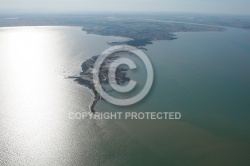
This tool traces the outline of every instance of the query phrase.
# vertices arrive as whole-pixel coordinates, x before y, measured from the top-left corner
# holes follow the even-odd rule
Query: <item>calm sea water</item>
[[[176,111],[183,113],[180,121],[162,120],[70,120],[68,116],[69,112],[89,111],[89,106],[95,96],[86,88],[65,77],[79,74],[81,63],[92,56],[100,54],[104,50],[109,47],[106,43],[110,41],[124,40],[124,38],[116,37],[107,37],[85,34],[80,27],[14,27],[14,28],[0,28],[0,161],[0,165],[126,165],[244,165],[250,162],[249,156],[250,142],[250,117],[250,31],[238,29],[230,29],[225,32],[213,32],[177,33],[179,39],[172,41],[157,41],[152,45],[147,46],[147,54],[153,63],[156,79],[152,90],[146,99],[136,105],[129,107],[118,107],[111,105],[104,101],[100,101],[97,106],[97,111],[163,111],[167,112]]]

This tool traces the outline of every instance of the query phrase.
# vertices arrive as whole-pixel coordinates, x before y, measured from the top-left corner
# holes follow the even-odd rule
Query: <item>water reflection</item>
[[[0,128],[1,132],[0,139],[0,165],[67,165],[87,163],[94,166],[102,160],[94,160],[104,154],[99,147],[102,143],[102,134],[103,129],[102,125],[93,121],[73,121],[68,119],[68,112],[76,112],[89,110],[89,103],[92,103],[94,97],[88,89],[81,86],[70,80],[65,79],[64,76],[70,76],[81,71],[81,63],[86,59],[101,52],[108,47],[106,42],[115,40],[114,37],[103,37],[92,35],[87,35],[81,31],[81,27],[17,27],[13,28],[0,28],[0,35]]]
[[[0,161],[0,165],[139,165],[182,165],[188,163],[187,165],[217,165],[226,165],[230,163],[244,165],[249,159],[249,141],[243,141],[220,135],[215,135],[216,131],[203,129],[201,124],[196,126],[180,121],[92,121],[85,120],[75,121],[68,120],[68,113],[89,110],[88,106],[94,96],[89,90],[69,80],[63,79],[64,74],[70,76],[81,71],[80,65],[83,61],[103,51],[108,47],[105,43],[109,41],[114,41],[118,39],[91,35],[85,35],[80,28],[64,27],[18,27],[14,28],[0,28]],[[207,83],[205,71],[215,71],[210,68],[220,55],[223,44],[227,38],[214,35],[213,40],[209,41],[210,34],[201,33],[200,35],[191,34],[174,41],[157,42],[153,45],[148,46],[148,55],[152,56],[153,62],[157,64],[156,71],[161,71],[165,73],[158,73],[158,79],[164,81],[159,81],[153,94],[148,103],[133,107],[130,111],[153,111],[157,110],[168,111],[196,111],[189,115],[195,118],[211,122],[217,128],[223,125],[227,127],[233,126],[234,130],[242,129],[240,133],[247,133],[248,125],[244,125],[245,128],[237,128],[236,123],[224,124],[225,120],[220,118],[220,123],[215,123],[215,118],[206,116],[214,109],[217,114],[221,107],[221,102],[213,107],[207,107],[209,112],[204,112],[204,104],[210,105],[209,100],[195,100],[200,102],[191,105],[195,98],[204,99],[203,92],[209,97],[210,92],[216,92],[195,85],[207,85],[198,82],[203,78]],[[247,70],[235,70],[243,74],[239,83],[235,92],[244,92],[246,100],[238,102],[245,104],[249,108],[246,101],[250,96],[242,90],[249,89],[249,79]],[[241,55],[229,54],[229,49],[225,58],[220,58],[224,65],[224,59],[228,60],[233,57],[237,57],[239,69],[242,66],[248,68],[249,59],[247,55],[249,50],[238,59]],[[103,111],[128,111],[127,108],[120,108],[112,106],[101,100],[96,110]],[[196,51],[192,52],[193,43],[203,43],[199,45],[201,53]],[[235,109],[241,121],[249,118]],[[210,52],[213,47],[218,49],[212,58]],[[247,35],[241,33],[240,38],[250,40]],[[222,130],[237,136],[232,129],[228,130]],[[202,105],[202,109],[191,109],[198,105]],[[217,48],[212,44],[219,40]],[[210,49],[205,55],[202,50]],[[189,76],[186,69],[191,69]],[[213,99],[218,99],[218,97],[212,95]],[[211,64],[206,63],[209,58]],[[221,64],[214,67],[223,67]],[[230,79],[233,74],[229,72]],[[217,82],[212,85],[219,86]],[[227,111],[224,115],[230,115]],[[231,103],[225,102],[226,106]],[[249,120],[244,124],[249,124]],[[187,116],[182,119],[186,120]],[[243,88],[239,91],[239,87]]]
[[[63,105],[60,101],[67,95],[67,91],[62,92],[61,85],[63,80],[57,78],[55,67],[60,64],[58,46],[54,39],[60,38],[57,33],[53,33],[46,28],[42,29],[31,27],[21,27],[19,28],[9,28],[0,33],[0,56],[1,60],[0,64],[1,86],[0,90],[2,95],[1,100],[1,126],[3,135],[0,137],[2,146],[1,155],[4,155],[12,164],[16,162],[20,164],[31,163],[36,163],[37,158],[44,162],[49,162],[51,157],[58,150],[65,147],[59,139],[68,136],[63,131],[63,114],[62,110]],[[41,159],[46,157],[46,160]]]

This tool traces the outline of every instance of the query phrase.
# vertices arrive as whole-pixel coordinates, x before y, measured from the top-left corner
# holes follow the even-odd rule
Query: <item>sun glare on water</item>
[[[13,151],[18,152],[21,154],[29,155],[34,159],[38,157],[45,151],[49,151],[46,147],[56,143],[47,140],[56,140],[49,138],[59,134],[58,123],[62,123],[59,117],[61,108],[60,99],[60,95],[55,77],[55,65],[59,60],[56,49],[57,47],[55,39],[58,38],[56,33],[52,33],[45,28],[33,27],[17,27],[15,28],[2,28],[0,35],[0,84],[1,100],[4,100],[0,104],[1,111],[0,116],[5,117],[0,123],[3,128],[10,132],[5,132],[3,136],[6,142],[12,142],[12,144],[7,147],[9,152]]]

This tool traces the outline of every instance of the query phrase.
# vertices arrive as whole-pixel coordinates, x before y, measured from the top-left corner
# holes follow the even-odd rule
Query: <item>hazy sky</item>
[[[33,12],[31,11],[42,12],[78,12],[101,11],[116,11],[114,12],[123,11],[139,11],[137,12],[146,11],[173,12],[196,12],[215,13],[238,14],[250,14],[250,0],[0,0],[0,11],[4,11],[13,12],[20,11],[24,12],[26,11]]]

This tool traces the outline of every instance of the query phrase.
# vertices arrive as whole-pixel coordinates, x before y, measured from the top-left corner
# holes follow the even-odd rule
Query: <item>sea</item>
[[[122,37],[93,35],[82,31],[82,27],[74,26],[23,26],[18,27],[0,27],[0,165],[47,165],[56,166],[81,165],[88,166],[105,165],[109,166],[128,165],[233,165],[249,165],[250,159],[250,30],[230,28],[222,32],[182,32],[176,33],[178,39],[169,41],[155,41],[150,45],[145,46],[143,50],[152,62],[155,76],[153,86],[149,94],[140,102],[134,105],[126,107],[112,105],[104,100],[100,100],[96,106],[96,111],[101,112],[181,112],[181,120],[125,119],[69,119],[69,113],[90,112],[90,106],[94,99],[94,93],[89,89],[67,77],[72,76],[78,76],[81,71],[81,64],[86,60],[110,47],[109,42],[128,40]]]

